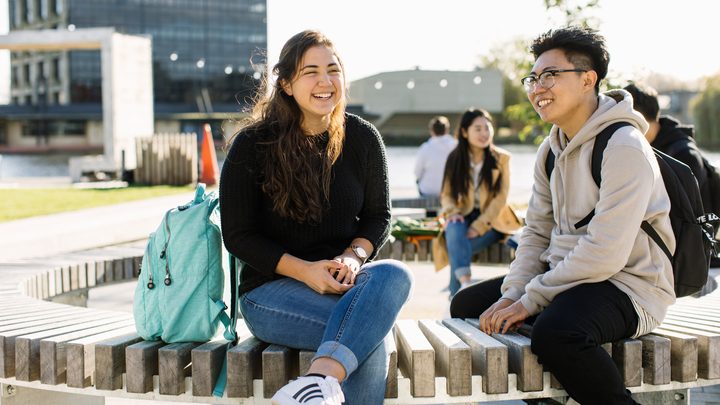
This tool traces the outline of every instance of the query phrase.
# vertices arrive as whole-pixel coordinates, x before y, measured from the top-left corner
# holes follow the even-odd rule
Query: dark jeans
[[[538,315],[527,320],[532,326],[531,349],[548,371],[552,372],[572,398],[583,405],[602,404],[635,404],[624,384],[623,379],[612,359],[600,345],[630,337],[636,332],[638,321],[637,314],[629,297],[608,281],[597,283],[581,284],[560,294]],[[452,300],[450,310],[452,318],[476,318],[500,298],[500,287],[504,278],[496,278],[469,287],[458,292]]]

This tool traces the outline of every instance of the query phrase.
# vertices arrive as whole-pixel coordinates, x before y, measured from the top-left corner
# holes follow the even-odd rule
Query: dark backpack
[[[671,261],[673,269],[675,295],[679,297],[690,295],[700,290],[707,281],[710,259],[715,253],[714,229],[711,223],[717,221],[718,217],[712,213],[706,214],[703,208],[699,188],[695,176],[687,165],[655,149],[655,154],[671,204],[669,216],[676,241],[676,253],[672,254],[655,229],[646,221],[642,222],[641,227],[658,245]],[[611,136],[620,128],[631,124],[624,122],[618,122],[610,125],[595,137],[591,163],[591,170],[594,181],[599,188],[601,183],[601,168],[603,153]],[[555,164],[555,154],[549,149],[545,164],[545,169],[549,179]],[[574,226],[577,229],[588,224],[594,215],[594,210]]]
[[[720,172],[717,167],[708,161],[702,154],[696,144],[692,139],[694,136],[694,132],[692,126],[684,126],[680,128],[689,138],[680,139],[674,142],[666,149],[666,153],[671,156],[675,156],[684,149],[689,148],[697,152],[702,158],[704,169],[706,173],[706,179],[704,183],[699,185],[701,194],[710,205],[703,208],[717,215],[720,215]]]

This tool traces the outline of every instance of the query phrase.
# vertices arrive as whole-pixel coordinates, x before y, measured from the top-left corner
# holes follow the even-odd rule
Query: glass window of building
[[[45,20],[49,17],[48,0],[39,0],[40,2],[40,15],[41,19]]]
[[[34,4],[34,0],[26,0],[25,2],[26,20],[29,24],[30,23],[34,22],[35,9]]]
[[[23,65],[23,82],[26,86],[27,85],[29,84],[31,79],[30,72],[30,65],[26,63],[26,64]]]

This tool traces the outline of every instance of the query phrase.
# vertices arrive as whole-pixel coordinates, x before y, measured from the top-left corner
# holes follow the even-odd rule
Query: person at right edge
[[[703,206],[709,212],[713,207],[710,187],[708,181],[708,172],[704,164],[703,157],[694,139],[692,126],[681,125],[677,120],[670,116],[659,116],[659,104],[656,89],[636,83],[632,83],[623,88],[632,95],[634,109],[642,114],[648,123],[649,128],[645,135],[651,146],[687,165],[691,169],[697,180],[700,189]]]
[[[531,349],[543,366],[554,375],[573,399],[583,405],[636,404],[610,355],[600,346],[605,343],[646,334],[663,321],[668,306],[675,301],[671,263],[661,249],[639,226],[646,219],[658,233],[671,251],[676,249],[669,217],[670,203],[653,150],[643,136],[648,126],[640,114],[633,110],[631,96],[622,89],[599,94],[599,83],[607,74],[609,57],[604,38],[594,30],[577,27],[566,27],[548,31],[535,39],[531,46],[535,62],[531,72],[522,81],[530,101],[542,120],[554,124],[548,136],[539,148],[534,169],[534,185],[526,216],[527,223],[508,274],[504,277],[476,284],[458,292],[451,303],[452,318],[479,318],[480,329],[487,333],[505,333],[525,323],[532,324]],[[601,165],[602,180],[599,189],[592,178],[590,165],[595,135],[618,121],[632,124],[616,130],[607,145]],[[549,179],[544,167],[550,149],[555,155],[555,165]],[[575,225],[593,210],[595,216],[586,224]]]

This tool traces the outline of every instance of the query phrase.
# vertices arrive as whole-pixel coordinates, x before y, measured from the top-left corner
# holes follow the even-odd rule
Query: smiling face
[[[582,126],[596,108],[597,102],[594,87],[597,77],[596,71],[590,70],[586,72],[559,72],[553,77],[554,85],[547,90],[537,82],[527,94],[529,100],[543,121],[557,125],[569,136],[573,136]],[[570,69],[577,68],[567,58],[563,49],[551,49],[541,54],[537,59],[533,67],[531,74],[538,76],[544,71]]]
[[[473,120],[467,130],[463,130],[463,136],[467,139],[471,149],[483,149],[488,147],[492,142],[494,135],[494,130],[491,122],[486,117],[480,116]]]
[[[325,46],[319,45],[308,48],[296,70],[295,76],[290,83],[282,83],[283,91],[294,98],[303,114],[302,125],[304,130],[312,134],[324,132],[328,128],[331,113],[345,96],[345,84],[344,77],[339,60],[332,50]]]

